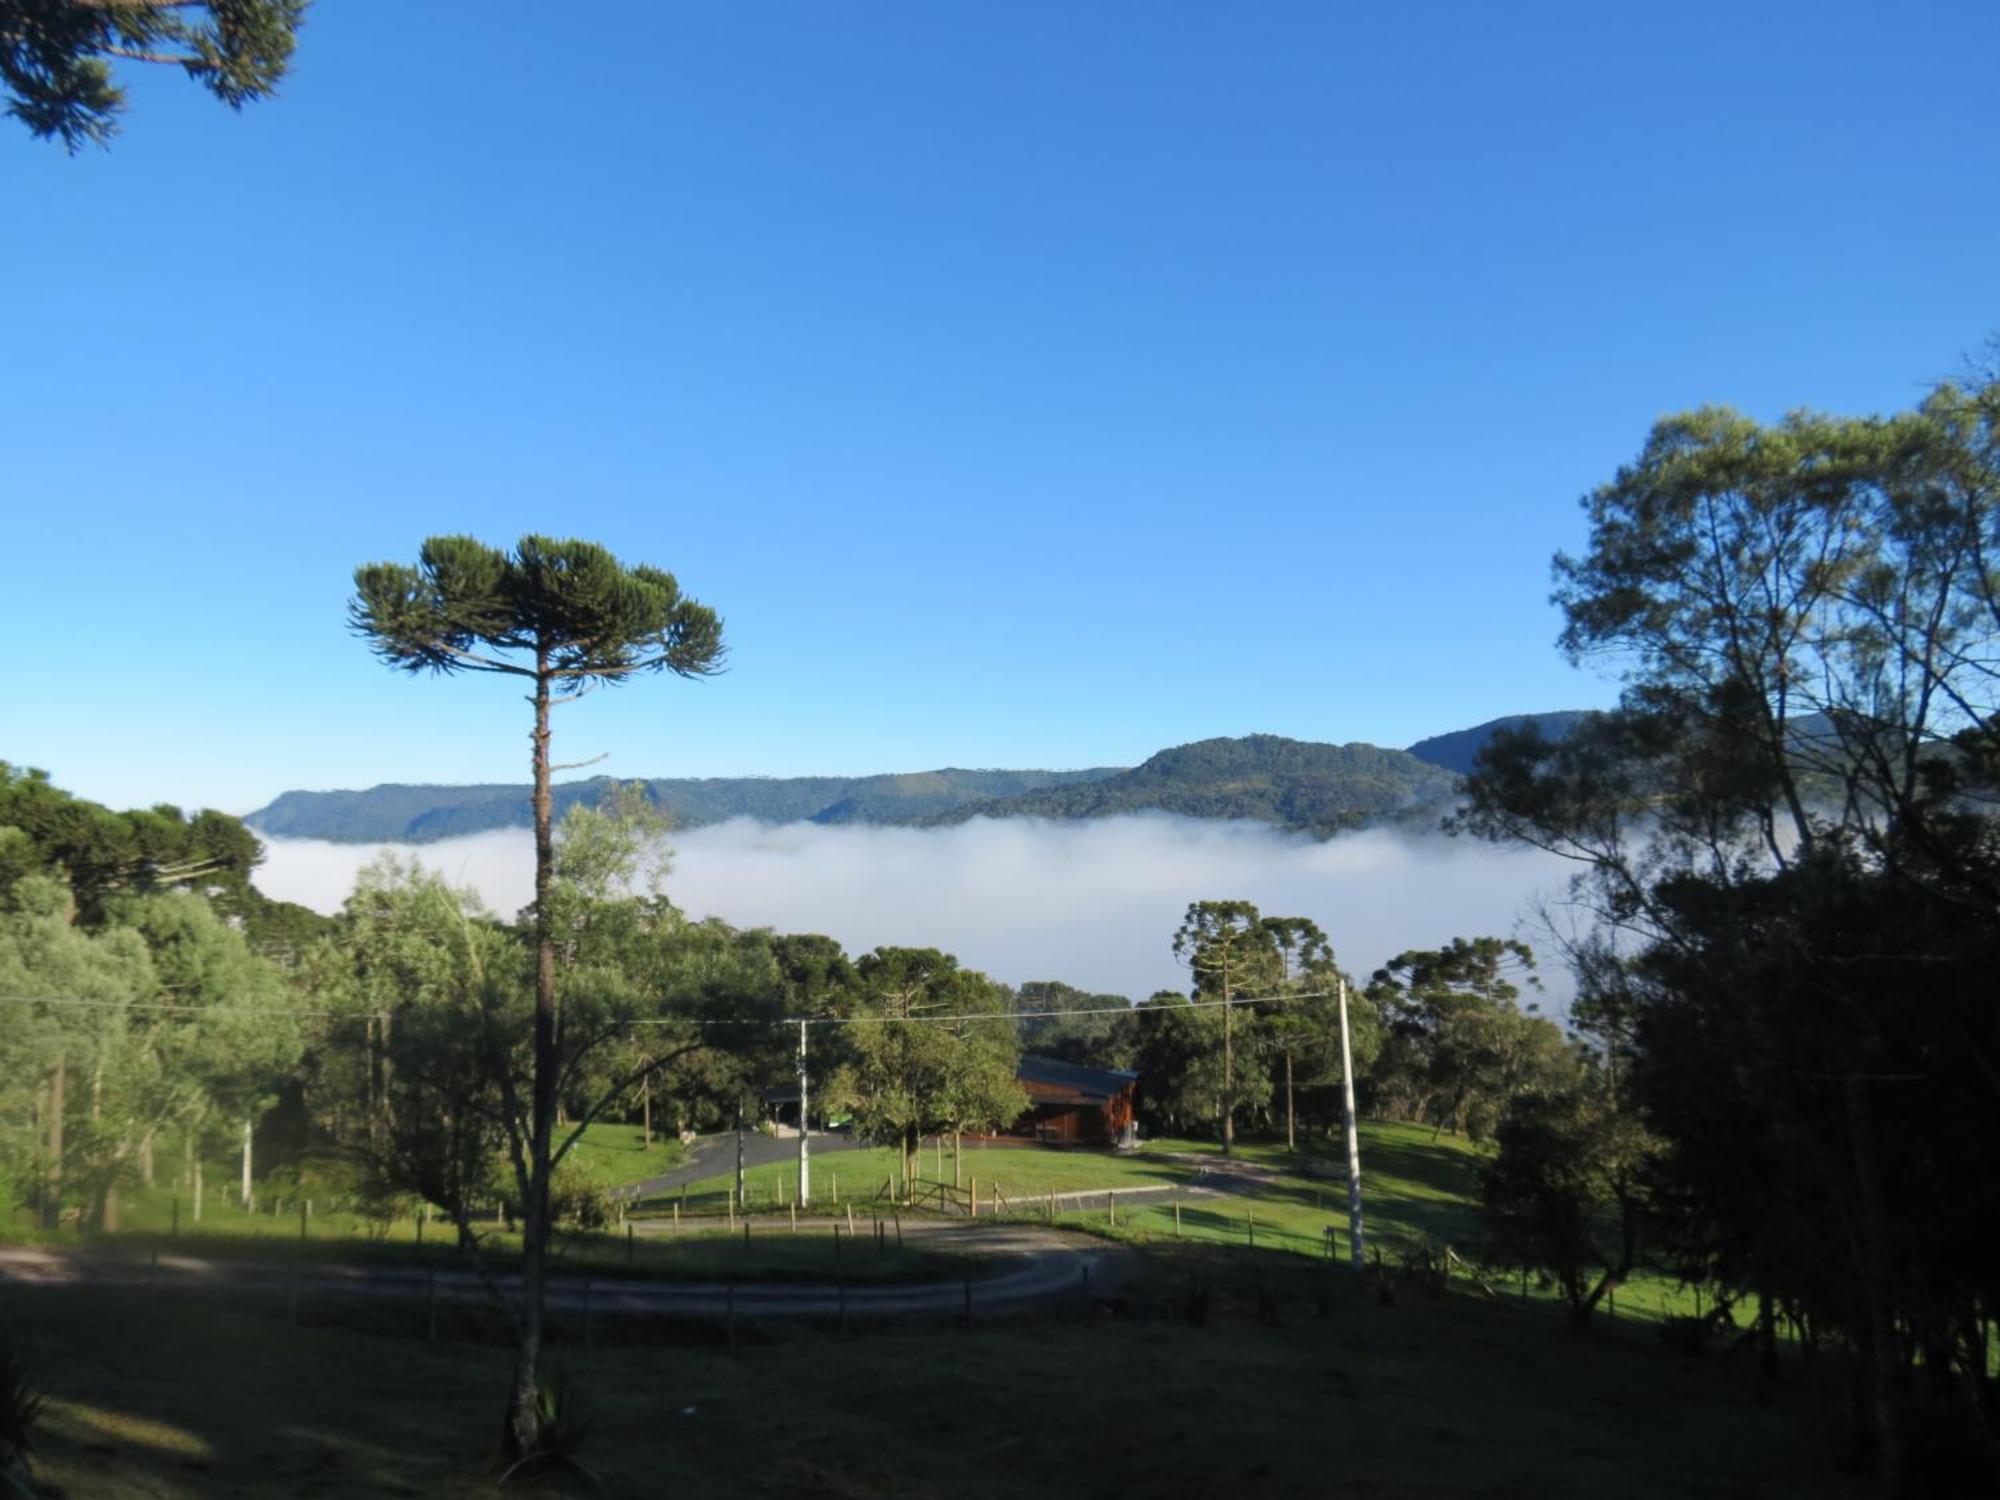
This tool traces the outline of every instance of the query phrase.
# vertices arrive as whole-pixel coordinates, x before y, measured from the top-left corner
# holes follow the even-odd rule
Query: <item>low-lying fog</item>
[[[1004,982],[1057,978],[1083,988],[1141,998],[1160,988],[1186,988],[1188,975],[1174,962],[1169,942],[1190,900],[1247,898],[1268,914],[1307,915],[1328,930],[1342,965],[1361,978],[1401,950],[1440,945],[1454,935],[1520,935],[1540,949],[1530,907],[1535,896],[1559,896],[1569,867],[1552,856],[1451,838],[1368,831],[1321,842],[1258,825],[1145,814],[1092,821],[984,820],[928,829],[731,822],[676,834],[667,892],[684,911],[744,926],[830,934],[854,954],[884,944],[939,947]],[[339,909],[359,867],[386,846],[412,854],[456,883],[473,886],[493,910],[510,915],[528,902],[532,886],[532,844],[527,830],[507,830],[424,845],[391,846],[271,839],[255,882],[266,894],[329,912]],[[1567,995],[1566,975],[1544,970],[1550,1000]]]

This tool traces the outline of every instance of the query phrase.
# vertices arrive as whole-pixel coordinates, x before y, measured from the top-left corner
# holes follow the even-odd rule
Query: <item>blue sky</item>
[[[1655,416],[1712,400],[1770,418],[1795,405],[1854,412],[1905,406],[2000,326],[2000,199],[1991,176],[2000,9],[1984,3],[1738,5],[602,4],[567,12],[506,2],[319,5],[282,98],[234,115],[174,75],[136,76],[125,135],[78,158],[0,126],[0,276],[12,291],[0,341],[0,499],[8,548],[0,623],[13,647],[0,754],[101,800],[252,808],[283,788],[524,778],[525,712],[503,683],[404,679],[345,633],[342,606],[357,562],[410,558],[428,533],[581,535],[671,570],[727,618],[733,671],[707,684],[647,681],[563,711],[557,754],[626,775],[852,772],[937,766],[1130,764],[1168,743],[1254,731],[1395,745],[1512,711],[1604,703],[1614,688],[1556,656],[1547,561],[1582,537],[1575,499],[1635,453]]]

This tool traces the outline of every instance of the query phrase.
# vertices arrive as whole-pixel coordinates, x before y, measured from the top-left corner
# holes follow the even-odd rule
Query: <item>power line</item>
[[[1052,1020],[1082,1016],[1155,1014],[1265,1004],[1282,1004],[1330,995],[1330,991],[1307,991],[1278,995],[1189,1002],[1170,1006],[1132,1005],[1071,1010],[1042,1010],[966,1013],[950,1015],[742,1018],[686,1017],[633,1017],[614,1023],[620,1026],[766,1026],[772,1027],[913,1024],[952,1024],[1004,1020]],[[97,1000],[72,997],[0,995],[0,1004],[134,1011],[180,1015],[195,1018],[241,1015],[324,1019],[365,1018],[374,1012],[229,1005],[193,1005],[171,1002]]]

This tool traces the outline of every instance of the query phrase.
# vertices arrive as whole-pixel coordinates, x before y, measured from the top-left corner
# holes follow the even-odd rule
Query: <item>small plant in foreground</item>
[[[10,1331],[0,1327],[0,1479],[11,1493],[31,1499],[39,1493],[30,1476],[30,1456],[35,1451],[32,1434],[46,1399],[32,1384]]]

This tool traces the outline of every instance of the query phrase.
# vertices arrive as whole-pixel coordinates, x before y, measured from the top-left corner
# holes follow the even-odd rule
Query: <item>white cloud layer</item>
[[[1363,976],[1403,949],[1439,946],[1454,935],[1523,935],[1536,896],[1558,897],[1569,867],[1550,855],[1497,849],[1471,840],[1370,831],[1319,841],[1254,824],[1146,814],[1083,822],[982,819],[932,830],[734,821],[677,834],[667,892],[686,911],[743,926],[830,934],[855,954],[883,944],[939,947],[1001,980],[1059,979],[1092,990],[1142,997],[1157,989],[1187,986],[1168,945],[1189,901],[1247,898],[1267,913],[1310,916],[1329,932],[1344,968]],[[532,843],[525,830],[509,830],[423,845],[358,845],[272,838],[255,881],[266,894],[329,912],[339,909],[360,867],[386,846],[416,857],[455,883],[474,886],[493,910],[511,914],[528,902],[532,887]],[[1558,974],[1543,975],[1553,999],[1569,989]]]

